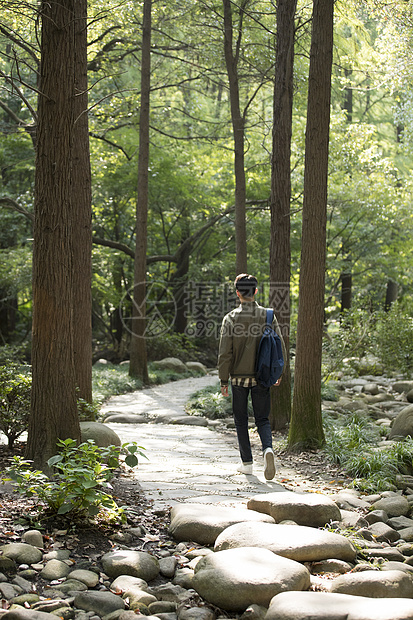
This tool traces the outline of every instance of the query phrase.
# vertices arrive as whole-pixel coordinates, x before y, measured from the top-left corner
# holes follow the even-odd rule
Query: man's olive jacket
[[[222,321],[218,359],[219,377],[222,385],[227,385],[230,378],[246,378],[255,377],[256,355],[266,322],[266,309],[254,301],[241,302],[239,307],[229,312]],[[273,327],[281,337],[283,349],[285,359],[285,348],[277,321],[274,314]]]

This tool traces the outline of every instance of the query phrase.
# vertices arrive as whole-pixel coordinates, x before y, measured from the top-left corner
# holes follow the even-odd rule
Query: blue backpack
[[[284,362],[281,338],[272,328],[274,313],[272,309],[267,309],[266,318],[266,324],[259,344],[256,361],[256,378],[259,383],[265,387],[269,387],[275,384],[283,372]]]

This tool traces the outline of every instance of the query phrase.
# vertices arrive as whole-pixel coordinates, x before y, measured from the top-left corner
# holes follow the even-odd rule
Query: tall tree
[[[246,212],[246,187],[244,153],[245,121],[245,114],[241,113],[240,102],[238,68],[243,31],[244,12],[250,0],[243,0],[239,6],[238,29],[234,50],[234,41],[232,5],[232,0],[223,0],[224,18],[224,53],[228,77],[232,125],[233,129],[234,151],[235,191],[235,231],[236,253],[236,274],[247,272]]]
[[[72,206],[76,221],[76,231],[73,237],[73,278],[74,330],[74,359],[78,396],[88,402],[92,402],[92,331],[91,322],[92,310],[91,287],[92,268],[91,259],[92,254],[91,205],[91,180],[88,119],[88,85],[87,62],[87,0],[74,0],[74,64],[75,73],[74,116],[72,153]]]
[[[53,3],[43,2],[41,8],[41,70],[39,86],[35,191],[35,212],[33,266],[33,316],[32,367],[33,371],[32,404],[27,443],[27,457],[33,460],[35,467],[47,470],[47,461],[56,451],[57,439],[73,438],[81,439],[76,398],[76,377],[74,361],[73,262],[73,236],[76,217],[73,209],[72,190],[72,159],[74,139],[75,105],[75,56],[74,52],[75,12],[74,0],[61,0]]]
[[[273,113],[273,135],[270,208],[271,212],[270,271],[270,280],[271,284],[270,299],[280,323],[287,352],[289,351],[290,327],[290,283],[291,261],[290,232],[291,168],[291,147],[293,96],[294,38],[294,23],[297,0],[277,0],[277,37]],[[291,375],[289,359],[287,354],[282,381],[279,387],[271,389],[271,423],[273,430],[281,430],[287,426],[291,413]]]
[[[130,351],[130,376],[139,377],[148,384],[147,354],[145,334],[146,330],[146,271],[148,199],[149,134],[150,93],[151,43],[151,24],[152,0],[144,0],[144,7],[142,35],[141,89],[139,132],[138,188],[136,215],[136,244],[134,264],[134,282],[132,328],[132,335]]]
[[[314,0],[312,24],[306,133],[302,239],[296,355],[293,405],[291,422],[288,440],[288,446],[293,449],[320,447],[324,441],[321,411],[321,371],[324,310],[326,247],[327,189],[331,89],[331,77],[333,42],[333,28],[334,0]]]

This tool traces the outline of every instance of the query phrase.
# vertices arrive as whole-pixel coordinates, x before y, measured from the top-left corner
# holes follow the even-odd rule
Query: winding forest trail
[[[290,489],[299,490],[313,489],[331,491],[342,483],[337,480],[336,472],[328,470],[316,455],[282,458],[280,469],[273,481],[266,481],[263,474],[263,461],[256,431],[250,431],[254,457],[254,475],[237,474],[236,468],[240,461],[235,431],[220,423],[214,422],[207,426],[194,425],[191,419],[184,425],[185,404],[194,392],[205,387],[218,384],[217,376],[213,374],[204,377],[185,379],[110,398],[101,409],[103,413],[115,413],[142,415],[147,421],[137,424],[111,423],[107,424],[120,436],[122,442],[135,441],[144,448],[147,459],[141,458],[137,470],[131,474],[139,483],[148,499],[152,500],[156,508],[165,509],[175,504],[190,501],[234,505],[245,502],[254,495]]]

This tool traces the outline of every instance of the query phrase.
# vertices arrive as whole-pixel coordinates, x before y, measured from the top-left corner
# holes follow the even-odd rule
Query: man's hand
[[[279,386],[281,382],[282,378],[281,376],[274,385],[274,387]]]
[[[224,385],[226,386],[221,386],[221,394],[226,397],[228,397],[229,396],[228,385]]]

